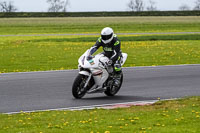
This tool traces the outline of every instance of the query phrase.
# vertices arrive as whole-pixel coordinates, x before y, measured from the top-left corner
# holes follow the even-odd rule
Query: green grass
[[[42,34],[49,33],[47,34],[53,33],[51,34],[58,33],[99,33],[104,27],[109,26],[113,28],[115,32],[122,33],[148,32],[193,32],[200,32],[200,16],[191,16],[185,17],[177,16],[175,17],[89,17],[55,18],[0,18],[0,35],[3,34]]]
[[[98,133],[118,132],[135,133],[143,133],[147,132],[154,133],[183,133],[187,132],[192,133],[192,132],[196,133],[200,132],[200,97],[193,97],[179,100],[158,102],[152,105],[144,106],[132,106],[131,108],[119,109],[106,110],[102,109],[86,110],[80,111],[53,111],[30,113],[23,113],[11,115],[0,114],[0,132],[5,133],[9,132],[10,133],[18,132],[25,133],[52,133],[56,132],[63,133],[69,133],[73,132],[82,133]]]
[[[100,33],[101,29],[106,26],[111,26],[116,32],[121,33],[150,32],[191,32],[200,31],[200,16],[191,16],[187,17],[91,17],[59,18],[0,18],[0,35],[13,34],[24,34],[67,33]],[[22,37],[16,36],[14,37],[0,37],[0,73],[15,72],[38,71],[52,70],[75,69],[77,68],[77,60],[84,51],[92,46],[97,40],[98,36],[31,36]],[[168,65],[189,64],[200,64],[200,39],[199,34],[193,34],[187,35],[181,34],[179,35],[119,35],[119,38],[122,42],[122,51],[128,53],[128,59],[124,67],[137,66]]]
[[[40,71],[51,70],[76,69],[78,64],[77,60],[85,51],[93,45],[98,37],[97,36],[91,37],[80,37],[76,38],[76,36],[67,37],[63,36],[56,37],[4,37],[0,38],[0,73],[13,72]],[[128,53],[128,59],[124,67],[139,66],[169,65],[186,64],[200,64],[200,42],[198,36],[200,35],[179,35],[175,36],[169,35],[170,36],[156,35],[150,35],[148,36],[119,36],[122,41],[122,51]]]

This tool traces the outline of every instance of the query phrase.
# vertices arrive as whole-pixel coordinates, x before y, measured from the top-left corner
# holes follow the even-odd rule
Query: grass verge
[[[199,16],[172,16],[170,17],[84,17],[50,18],[0,18],[0,35],[13,34],[43,34],[74,33],[99,33],[103,28],[108,26],[113,28],[116,33],[126,33],[149,32],[196,32],[200,31],[200,26],[199,28],[200,20]]]
[[[93,45],[98,37],[97,36],[91,37],[87,36],[83,37],[69,36],[70,37],[60,36],[53,37],[6,37],[0,38],[0,73],[15,72],[40,71],[53,70],[76,69],[78,64],[77,60],[78,60],[82,53]],[[147,36],[118,36],[122,41],[122,45],[121,47],[123,52],[128,53],[128,59],[124,67],[143,66],[171,65],[186,64],[200,64],[200,46],[199,35],[170,35],[166,36],[160,35],[151,35]],[[99,52],[103,50],[100,48]]]
[[[132,106],[131,108],[117,109],[108,110],[100,109],[77,111],[52,111],[29,113],[24,113],[16,114],[12,115],[0,114],[0,132],[3,133],[11,132],[32,133],[52,133],[56,132],[63,133],[74,132],[95,133],[99,132],[100,133],[124,132],[131,133],[133,132],[140,133],[150,132],[155,133],[167,133],[200,132],[200,97],[190,97],[190,98],[168,101],[160,101],[152,105],[144,106]]]

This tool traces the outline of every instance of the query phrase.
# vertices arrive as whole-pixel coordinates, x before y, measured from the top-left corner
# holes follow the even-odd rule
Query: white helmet
[[[105,43],[106,44],[111,42],[113,38],[114,34],[114,32],[112,28],[108,27],[104,28],[101,32],[101,36],[103,43]]]

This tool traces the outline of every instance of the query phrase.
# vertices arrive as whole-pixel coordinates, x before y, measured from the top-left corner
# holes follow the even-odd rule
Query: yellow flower
[[[103,133],[110,133],[110,131],[106,131]]]
[[[139,120],[139,117],[135,117],[134,120]]]
[[[162,124],[158,123],[157,122],[156,126],[160,126]]]
[[[179,121],[179,119],[175,119],[175,121]]]

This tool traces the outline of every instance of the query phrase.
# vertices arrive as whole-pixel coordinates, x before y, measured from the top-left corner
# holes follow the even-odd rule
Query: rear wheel
[[[120,83],[121,84],[117,87],[113,85],[107,88],[107,89],[104,93],[108,96],[114,96],[120,89],[122,85],[123,81],[123,73],[121,73]]]
[[[83,97],[86,93],[87,92],[87,88],[84,88],[86,81],[88,77],[88,76],[83,75],[79,74],[76,78],[73,84],[72,89],[72,93],[75,98],[79,99]]]

